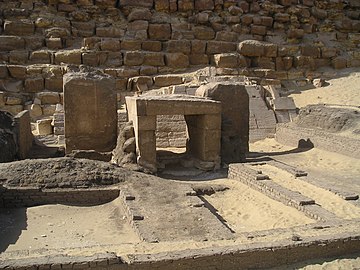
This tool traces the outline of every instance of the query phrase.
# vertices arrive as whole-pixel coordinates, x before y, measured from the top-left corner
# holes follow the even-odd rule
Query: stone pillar
[[[25,110],[18,114],[14,117],[15,129],[17,136],[18,153],[18,157],[19,159],[23,159],[27,158],[33,142],[33,135],[31,131],[30,115],[29,111]]]
[[[219,159],[221,130],[220,131],[221,121],[221,114],[208,114],[206,115],[185,115],[185,119],[187,124],[189,138],[187,144],[187,149],[193,157],[203,161],[213,161]]]
[[[245,85],[233,83],[227,83],[224,82],[220,83],[211,83],[202,86],[197,89],[196,94],[197,96],[208,97],[214,100],[222,102],[222,110],[221,115],[222,119],[221,126],[221,156],[222,162],[228,163],[245,161],[245,157],[249,150],[249,97]]]
[[[65,126],[65,135],[66,153],[70,153],[73,150],[93,150],[101,152],[107,152],[113,150],[116,145],[117,135],[117,108],[115,88],[115,83],[114,79],[107,75],[94,72],[78,72],[76,73],[69,73],[64,76],[64,82],[63,86],[64,96]]]
[[[142,112],[144,106],[143,102],[139,101],[134,98],[126,98],[126,102],[127,106],[129,121],[132,121],[134,127],[136,142],[136,146],[137,160],[138,164],[155,172],[156,170],[156,140],[155,136],[156,126],[156,115],[144,115],[147,113]]]

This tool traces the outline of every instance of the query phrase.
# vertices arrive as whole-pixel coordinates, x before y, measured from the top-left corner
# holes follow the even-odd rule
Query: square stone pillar
[[[63,86],[64,96],[65,126],[65,133],[66,153],[69,153],[73,150],[93,150],[101,152],[107,152],[113,150],[116,145],[117,135],[117,103],[115,90],[115,81],[111,77],[104,74],[94,73],[85,73],[80,72],[76,73],[69,73],[64,76],[64,82]]]

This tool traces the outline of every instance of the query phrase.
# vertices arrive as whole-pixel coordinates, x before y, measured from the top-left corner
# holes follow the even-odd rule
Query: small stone
[[[319,88],[325,86],[325,80],[320,78],[316,79],[313,80],[313,85],[317,88]]]

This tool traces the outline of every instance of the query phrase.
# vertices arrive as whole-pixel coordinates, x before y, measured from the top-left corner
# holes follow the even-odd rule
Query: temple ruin
[[[359,181],[360,117],[358,88],[360,68],[360,0],[355,0],[0,0],[0,270],[46,269],[266,269],[274,267],[297,268],[312,264],[315,258],[323,265],[345,263],[344,269],[360,268],[360,186]]]

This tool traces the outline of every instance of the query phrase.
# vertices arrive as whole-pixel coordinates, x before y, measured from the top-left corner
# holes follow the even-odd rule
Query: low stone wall
[[[44,189],[25,187],[27,188],[12,188],[0,186],[0,207],[8,208],[27,207],[49,204],[59,204],[74,205],[87,206],[103,204],[111,201],[115,199],[119,196],[119,189],[104,189],[100,188],[78,189]]]
[[[328,235],[316,238],[310,237],[303,241],[297,242],[290,240],[267,243],[261,243],[190,250],[152,254],[127,254],[126,257],[117,257],[114,253],[98,254],[91,256],[83,256],[73,257],[65,255],[48,256],[0,261],[0,270],[18,270],[26,268],[45,269],[98,269],[131,270],[152,269],[161,270],[176,269],[180,270],[184,269],[197,269],[201,270],[216,269],[245,269],[249,268],[264,269],[283,265],[287,265],[298,262],[318,258],[328,258],[356,253],[360,251],[360,235],[341,234],[334,237]]]
[[[351,157],[356,158],[360,158],[360,146],[359,139],[347,137],[327,132],[317,129],[311,129],[300,127],[292,123],[287,123],[285,124],[277,124],[276,129],[276,135],[275,137],[278,142],[287,145],[295,147],[299,147],[299,141],[302,140],[307,141],[315,147],[320,149],[337,153],[345,155]]]

